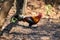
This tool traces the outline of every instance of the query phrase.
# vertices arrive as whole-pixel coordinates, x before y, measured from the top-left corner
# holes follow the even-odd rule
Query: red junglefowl
[[[28,17],[26,17],[22,20],[28,22],[29,24],[29,26],[31,26],[38,23],[40,20],[42,16],[42,14],[39,14],[39,15],[31,17],[32,16]]]
[[[42,16],[42,14],[38,14],[37,16],[33,16],[25,17],[20,15],[19,17],[17,16],[14,17],[19,21],[25,21],[29,23],[29,26],[31,26],[38,23],[40,20]],[[15,19],[14,18],[14,20],[15,20]]]

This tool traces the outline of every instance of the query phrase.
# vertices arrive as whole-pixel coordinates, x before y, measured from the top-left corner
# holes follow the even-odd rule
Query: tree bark
[[[14,0],[5,0],[5,1],[0,7],[1,8],[0,11],[0,27],[1,29],[3,25],[7,16],[9,11],[13,4]]]

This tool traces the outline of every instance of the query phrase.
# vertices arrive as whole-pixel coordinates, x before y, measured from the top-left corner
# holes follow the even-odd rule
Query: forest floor
[[[5,22],[4,27],[6,26],[6,27],[8,27],[8,29],[11,29],[9,33],[3,33],[3,35],[0,37],[0,40],[60,40],[60,18],[59,17],[60,17],[59,13],[60,14],[60,12],[58,13],[57,15],[55,14],[52,15],[53,16],[51,19],[46,18],[46,16],[42,17],[41,20],[37,23],[38,27],[35,28],[32,27],[32,28],[26,28],[26,27],[24,27],[24,26],[28,26],[28,23],[27,22],[22,22],[22,21],[20,21],[18,22],[19,25],[16,24],[9,24],[10,23],[10,20],[12,16],[16,13],[16,8],[14,3],[14,6],[10,9],[10,11],[9,11],[9,15],[7,16],[7,21]],[[21,26],[21,25],[24,25],[24,26]],[[6,30],[9,31],[9,30]],[[39,10],[39,8],[38,9]],[[43,12],[42,13],[43,13]],[[51,16],[50,16],[51,17]],[[58,17],[59,16],[59,17]],[[45,17],[45,18],[44,17]],[[12,26],[11,26],[12,25]]]

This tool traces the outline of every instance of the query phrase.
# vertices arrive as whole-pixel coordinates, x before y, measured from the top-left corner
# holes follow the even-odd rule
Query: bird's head
[[[38,16],[38,18],[41,18],[42,17],[42,13],[39,13]]]

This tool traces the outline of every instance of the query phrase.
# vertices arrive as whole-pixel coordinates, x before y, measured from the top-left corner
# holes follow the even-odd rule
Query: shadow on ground
[[[51,37],[52,40],[55,40],[60,39],[60,23],[52,23],[54,22],[50,23],[49,21],[47,22],[45,22],[47,23],[36,28],[29,28],[33,30],[33,32],[28,34],[25,34],[19,32],[15,32],[9,33],[13,26],[14,27],[19,26],[25,28],[25,29],[27,28],[22,25],[18,25],[17,23],[11,23],[8,25],[6,27],[2,32],[3,34],[6,33],[10,35],[12,35],[10,34],[17,35],[15,37],[18,35],[22,36],[21,35],[24,37],[26,37],[24,35],[28,36],[27,37],[29,36],[30,38],[31,36],[35,38],[35,34],[37,37],[38,38],[43,36],[47,36]]]

